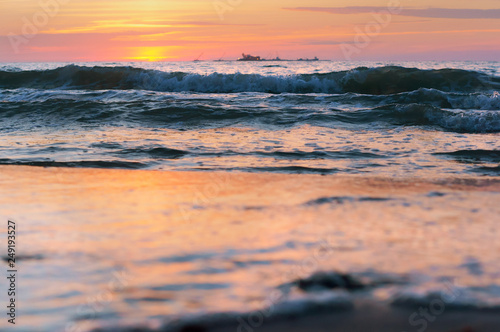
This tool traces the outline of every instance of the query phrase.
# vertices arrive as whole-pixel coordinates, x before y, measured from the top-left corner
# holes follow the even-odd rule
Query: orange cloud
[[[431,18],[467,19],[500,19],[500,9],[468,9],[446,8],[429,8],[423,9],[407,8],[401,7],[401,11],[397,13],[390,13],[394,15]],[[307,7],[285,8],[284,9],[289,10],[300,11],[321,12],[333,14],[353,14],[378,13],[387,9],[387,7],[367,6],[351,6],[349,7]]]

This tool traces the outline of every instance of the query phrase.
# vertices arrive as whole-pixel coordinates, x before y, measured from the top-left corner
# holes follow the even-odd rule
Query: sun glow
[[[174,47],[140,47],[136,48],[132,48],[132,55],[127,59],[138,61],[147,61],[151,62],[164,60],[174,58],[172,55],[172,51]]]
[[[0,0],[0,62],[65,61],[191,61],[203,52],[202,60],[228,59],[236,59],[244,52],[271,59],[278,53],[283,59],[312,58],[346,60],[346,46],[357,47],[352,60],[373,59],[405,60],[476,59],[497,61],[500,53],[500,45],[497,41],[500,28],[500,10],[492,3],[499,0],[475,0],[474,5],[464,6],[452,0],[422,0],[415,6],[385,18],[382,26],[370,26],[377,14],[388,10],[387,0],[316,0],[308,2],[307,8],[302,0],[271,1],[267,0],[238,1],[228,0],[145,0],[141,1],[81,0]]]

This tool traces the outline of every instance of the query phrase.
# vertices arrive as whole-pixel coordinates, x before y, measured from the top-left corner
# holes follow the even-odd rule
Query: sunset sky
[[[399,7],[397,0],[219,0],[120,0],[0,0],[0,61],[156,61],[193,60],[201,55],[201,60],[218,59],[235,59],[243,52],[269,58],[278,56],[282,58],[315,57],[337,60],[353,59],[382,60],[500,60],[500,0],[447,0],[401,1]]]

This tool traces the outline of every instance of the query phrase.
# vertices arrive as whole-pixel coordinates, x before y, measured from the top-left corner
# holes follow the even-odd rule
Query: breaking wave
[[[296,93],[342,93],[351,92],[376,95],[382,95],[413,91],[423,88],[434,89],[449,92],[472,92],[498,90],[500,86],[500,78],[478,72],[454,69],[425,70],[392,66],[376,68],[361,67],[351,70],[317,74],[270,76],[255,74],[225,74],[215,73],[207,75],[181,72],[167,72],[129,67],[90,67],[70,65],[56,69],[37,71],[0,71],[0,88],[8,89],[25,88],[48,89],[88,89],[92,90],[113,89],[130,89],[172,92],[232,93],[239,92]]]

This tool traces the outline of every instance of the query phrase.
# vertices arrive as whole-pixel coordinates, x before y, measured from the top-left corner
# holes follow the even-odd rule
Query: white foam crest
[[[193,91],[205,93],[211,92],[216,93],[247,92],[259,92],[282,93],[286,92],[297,93],[332,93],[341,91],[337,81],[331,78],[325,78],[314,76],[305,77],[300,75],[278,76],[265,76],[257,74],[224,74],[214,73],[209,75],[176,73],[150,72],[143,72],[135,75],[133,79],[138,85],[147,90],[180,92],[185,91]]]
[[[500,111],[474,110],[443,110],[429,109],[425,114],[428,120],[444,128],[455,131],[471,133],[500,132]]]
[[[466,97],[448,96],[448,100],[453,108],[469,109],[488,110],[500,110],[500,94],[496,91],[491,94],[472,94]]]
[[[428,305],[433,301],[442,301],[443,305],[455,308],[459,308],[468,309],[472,308],[477,309],[489,309],[500,310],[500,298],[499,293],[500,289],[498,285],[494,285],[483,287],[448,287],[433,285],[420,285],[405,289],[395,294],[393,298],[393,305],[400,306],[424,306]]]

